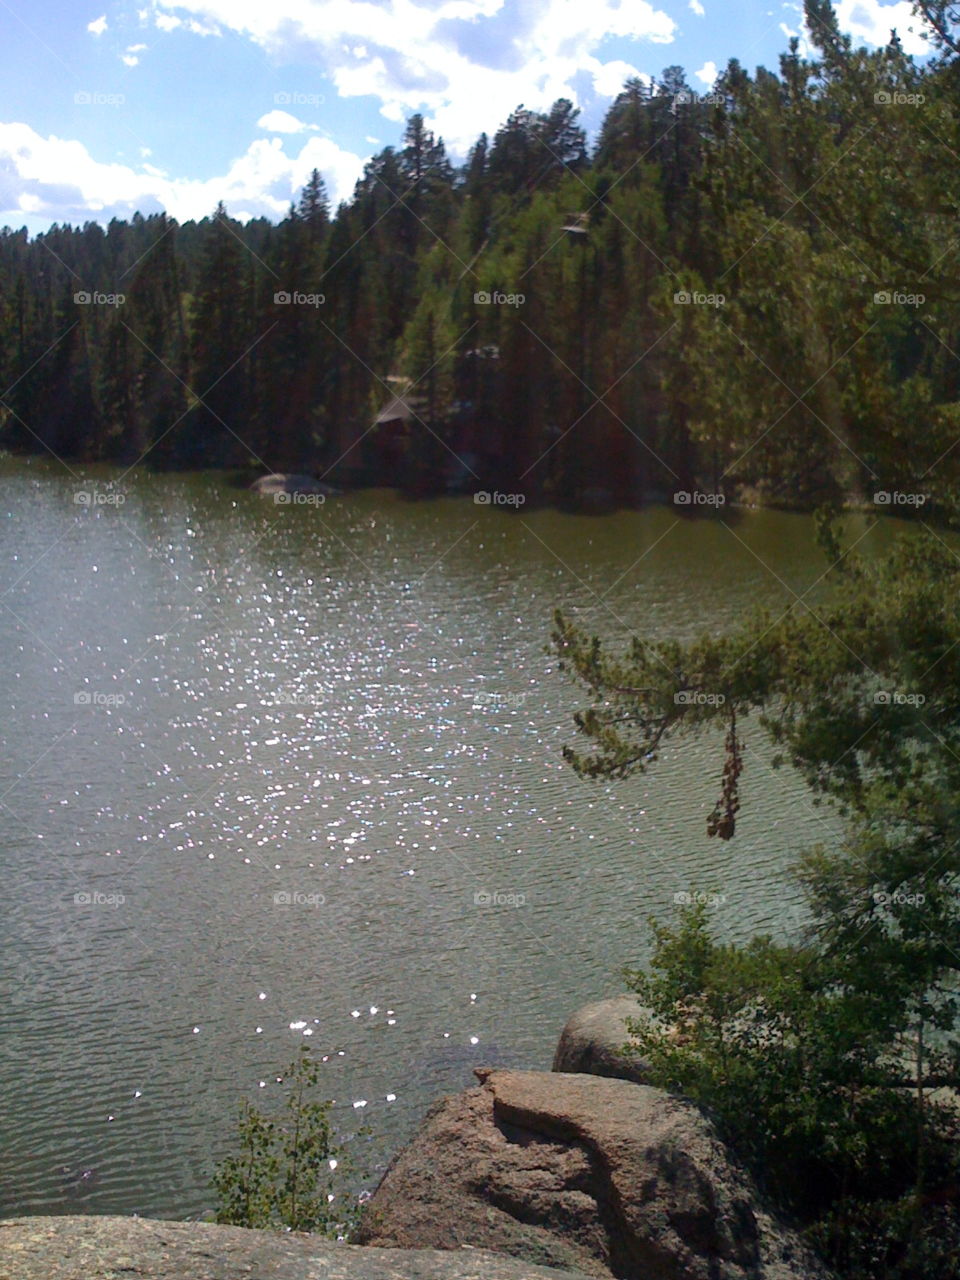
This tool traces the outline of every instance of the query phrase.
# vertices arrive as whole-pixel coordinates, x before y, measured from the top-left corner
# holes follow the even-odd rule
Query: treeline
[[[806,503],[918,492],[950,513],[960,498],[960,281],[957,270],[960,187],[957,68],[948,6],[924,6],[937,54],[918,66],[895,38],[881,51],[856,50],[839,32],[829,0],[807,0],[816,55],[806,58],[793,40],[776,73],[730,63],[709,95],[697,94],[673,66],[652,85],[630,80],[612,106],[592,148],[566,99],[544,114],[518,108],[490,140],[483,134],[458,168],[418,115],[409,121],[401,144],[370,159],[351,199],[332,212],[317,172],[283,222],[235,222],[222,206],[204,220],[178,225],[164,215],[53,228],[31,241],[24,230],[0,235],[0,447],[163,467],[262,467],[308,470],[345,483],[397,483],[412,493],[489,488],[568,506],[700,488],[769,501]]]

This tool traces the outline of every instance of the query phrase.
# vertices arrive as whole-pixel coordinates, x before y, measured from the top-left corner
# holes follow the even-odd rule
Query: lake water
[[[648,776],[610,785],[578,780],[559,757],[581,697],[544,650],[555,605],[615,642],[635,632],[684,636],[731,627],[756,603],[783,610],[823,572],[807,516],[729,511],[722,520],[683,518],[663,507],[593,519],[544,511],[515,514],[460,498],[412,504],[383,491],[352,494],[317,507],[273,505],[210,475],[127,475],[121,504],[75,502],[77,490],[106,489],[110,475],[9,459],[0,466],[3,950],[0,1061],[0,1214],[93,1211],[187,1218],[212,1207],[211,1166],[228,1151],[239,1097],[269,1097],[271,1079],[304,1041],[331,1058],[325,1072],[339,1130],[371,1129],[354,1147],[368,1186],[435,1097],[472,1083],[471,1066],[491,1062],[547,1068],[564,1018],[580,1003],[622,989],[619,968],[647,954],[646,917],[670,915],[675,895],[697,888],[724,896],[713,917],[724,937],[795,928],[800,907],[784,869],[795,852],[836,829],[789,772],[772,772],[768,745],[748,723],[743,815],[732,843],[705,836],[723,760],[716,741],[671,745]]]

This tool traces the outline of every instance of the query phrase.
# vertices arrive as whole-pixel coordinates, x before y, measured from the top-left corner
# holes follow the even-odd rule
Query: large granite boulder
[[[447,1252],[357,1248],[306,1235],[252,1230],[208,1224],[119,1217],[70,1216],[22,1218],[0,1221],[0,1280],[242,1280],[413,1280],[586,1280],[572,1273],[544,1270],[478,1250]]]
[[[630,1080],[636,1083],[649,1083],[648,1066],[638,1054],[625,1054],[621,1051],[631,1040],[625,1024],[627,1018],[637,1018],[644,1008],[635,995],[623,994],[583,1006],[570,1017],[562,1031],[551,1069],[556,1072],[581,1073]]]
[[[333,495],[338,491],[311,476],[292,473],[273,473],[259,478],[251,484],[251,489],[262,496],[291,495],[303,494],[327,496]]]
[[[718,1140],[709,1121],[691,1105],[652,1087],[597,1076],[543,1072],[477,1071],[482,1084],[433,1106],[419,1134],[395,1157],[365,1209],[357,1240],[364,1245],[452,1249],[473,1246],[511,1255],[528,1263],[579,1270],[591,1276],[627,1280],[822,1280],[827,1275],[796,1234],[762,1206],[754,1186]]]

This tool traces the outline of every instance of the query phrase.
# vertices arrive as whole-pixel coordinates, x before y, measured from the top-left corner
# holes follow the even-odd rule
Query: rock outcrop
[[[644,1009],[637,996],[624,994],[583,1006],[570,1017],[562,1031],[551,1069],[556,1072],[579,1073],[630,1080],[636,1083],[648,1083],[648,1067],[640,1056],[620,1052],[630,1039],[625,1023],[626,1018],[636,1018]]]
[[[478,1250],[451,1252],[365,1248],[339,1244],[309,1235],[250,1230],[206,1224],[119,1217],[69,1216],[23,1218],[0,1221],[0,1280],[242,1280],[415,1280],[586,1280],[574,1273],[544,1270]]]
[[[765,1210],[750,1179],[731,1159],[706,1118],[691,1105],[651,1087],[592,1075],[478,1070],[482,1085],[437,1103],[412,1142],[395,1157],[365,1210],[357,1242],[365,1245],[454,1249],[473,1245],[540,1265],[580,1270],[590,1276],[626,1280],[824,1280],[826,1274],[796,1234]]]

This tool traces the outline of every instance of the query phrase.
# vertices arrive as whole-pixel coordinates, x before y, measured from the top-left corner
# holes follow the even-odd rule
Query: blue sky
[[[0,224],[40,231],[54,222],[102,221],[165,209],[180,220],[206,215],[221,198],[235,217],[281,216],[313,167],[320,168],[335,199],[348,197],[367,157],[383,146],[398,143],[406,117],[420,110],[457,160],[482,130],[492,133],[516,105],[545,110],[560,95],[574,99],[592,136],[624,80],[632,74],[655,77],[666,65],[681,64],[692,87],[705,91],[732,55],[748,68],[775,67],[791,33],[803,34],[800,4],[776,0],[468,0],[185,0],[0,0]],[[884,43],[895,26],[909,52],[924,51],[908,1],[843,0],[836,5],[842,28],[866,45]]]

